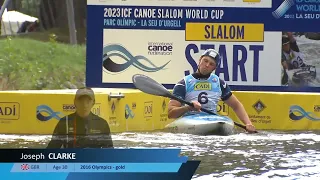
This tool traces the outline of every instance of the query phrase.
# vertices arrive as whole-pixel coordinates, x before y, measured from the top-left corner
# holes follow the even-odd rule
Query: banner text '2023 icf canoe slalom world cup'
[[[215,72],[231,86],[233,90],[284,91],[320,91],[320,67],[319,63],[320,57],[320,26],[314,26],[320,21],[320,0],[233,0],[229,1],[221,0],[210,1],[206,0],[198,0],[194,1],[180,0],[163,1],[157,0],[144,2],[130,0],[121,2],[113,1],[88,0],[87,61],[87,86],[118,88],[132,88],[132,76],[138,73],[147,75],[170,88],[187,74],[195,72],[200,55],[205,49],[213,48],[219,51],[222,62]]]

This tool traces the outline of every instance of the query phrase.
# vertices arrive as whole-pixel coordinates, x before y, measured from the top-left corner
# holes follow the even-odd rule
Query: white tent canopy
[[[1,23],[1,35],[4,35],[17,34],[17,32],[19,28],[23,22],[28,21],[34,22],[39,19],[38,18],[27,15],[17,11],[7,11],[7,9],[6,8],[2,16]]]

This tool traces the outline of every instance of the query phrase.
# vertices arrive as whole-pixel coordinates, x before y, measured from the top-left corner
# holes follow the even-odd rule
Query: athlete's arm
[[[244,107],[241,102],[237,99],[235,95],[233,95],[224,102],[231,107],[234,111],[240,120],[246,125],[252,125],[252,124]]]
[[[252,124],[244,107],[242,104],[231,91],[230,87],[228,86],[226,82],[220,79],[220,85],[222,93],[221,99],[229,106],[231,107],[241,121],[246,125],[252,125]]]
[[[290,40],[290,49],[294,50],[292,51],[300,52],[299,48],[297,44],[296,40],[291,32],[287,32],[288,37]]]
[[[173,119],[177,118],[181,116],[192,109],[191,108],[190,106],[182,106],[182,105],[179,101],[172,99],[169,101],[168,108],[168,118]],[[178,97],[182,99],[185,99],[186,90],[185,89],[185,84],[184,80],[181,80],[175,85],[173,91],[173,95]]]
[[[284,69],[284,70],[288,69],[288,65],[286,61],[282,61],[282,65]]]

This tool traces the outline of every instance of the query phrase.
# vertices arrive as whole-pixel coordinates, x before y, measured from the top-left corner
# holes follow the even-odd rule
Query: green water
[[[199,136],[182,134],[160,133],[128,133],[114,134],[113,139],[116,147],[132,147],[136,148],[151,147],[176,147],[182,149],[182,154],[187,156],[191,159],[201,160],[201,163],[194,176],[194,179],[254,179],[258,180],[263,179],[320,179],[320,132],[313,132],[261,132],[257,134],[251,134],[241,133],[227,137],[215,136]],[[50,136],[29,136],[7,135],[0,135],[1,148],[42,148],[46,146]]]

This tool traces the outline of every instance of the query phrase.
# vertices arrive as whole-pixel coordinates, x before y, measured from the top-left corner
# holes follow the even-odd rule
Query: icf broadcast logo
[[[272,12],[272,14],[275,18],[279,19],[280,18],[295,4],[295,0],[284,0],[276,10]]]

